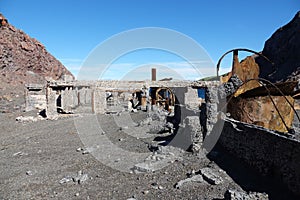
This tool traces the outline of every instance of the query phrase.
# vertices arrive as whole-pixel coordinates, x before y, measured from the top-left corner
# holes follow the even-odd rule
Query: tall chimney
[[[152,81],[156,81],[156,68],[152,68]]]

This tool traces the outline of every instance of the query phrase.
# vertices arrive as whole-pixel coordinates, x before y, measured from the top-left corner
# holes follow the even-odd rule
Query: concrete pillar
[[[219,101],[218,94],[218,88],[216,87],[209,87],[206,91],[206,118],[207,122],[206,127],[207,131],[206,135],[209,135],[212,130],[218,119],[217,117],[218,111],[218,105]]]
[[[191,87],[187,87],[187,92],[185,93],[184,100],[185,104],[188,110],[189,109],[196,110],[198,111],[200,107],[201,103],[198,96],[198,93],[197,89],[195,89]]]
[[[106,107],[107,107],[106,103],[106,99],[105,90],[104,88],[96,88],[92,93],[92,99],[91,97],[92,103],[92,112],[98,114],[104,114],[106,111]]]
[[[56,98],[57,100],[56,95],[56,91],[52,91],[54,90],[52,88],[48,86],[46,89],[46,102],[47,100],[46,112],[47,118],[51,119],[57,117],[58,113],[57,114]]]

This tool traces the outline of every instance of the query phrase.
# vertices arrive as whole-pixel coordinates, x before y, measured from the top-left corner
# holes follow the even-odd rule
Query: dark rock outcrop
[[[8,23],[8,20],[0,13],[0,79],[2,87],[6,84],[6,87],[13,86],[22,86],[26,83],[42,83],[48,77],[56,80],[62,77],[62,75],[69,75],[73,76],[59,61],[52,56],[40,42],[35,39],[30,37],[22,31],[15,28],[15,27]]]
[[[257,58],[257,63],[258,61],[261,70],[260,77],[268,79],[274,82],[278,81],[293,80],[300,80],[300,10],[295,16],[289,23],[282,27],[277,30],[266,42],[262,53],[272,61],[274,65],[276,71],[272,74],[272,65],[261,58]]]

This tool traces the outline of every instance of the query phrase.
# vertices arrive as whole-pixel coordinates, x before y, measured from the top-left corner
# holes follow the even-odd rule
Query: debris
[[[156,171],[172,163],[176,160],[180,160],[182,159],[181,157],[183,150],[180,149],[175,147],[169,146],[160,146],[157,151],[153,152],[153,154],[146,158],[144,162],[134,165],[133,170],[137,172],[151,172]]]
[[[224,196],[225,198],[225,200],[254,200],[252,199],[261,200],[268,200],[268,194],[264,193],[253,192],[249,192],[248,194],[244,192],[240,192],[235,190],[227,190]]]
[[[156,183],[152,183],[151,186],[153,189],[158,189],[158,184]]]
[[[35,122],[39,120],[35,117],[31,116],[20,116],[16,118],[16,121],[21,122]]]
[[[201,169],[200,171],[203,176],[204,180],[205,180],[209,183],[215,185],[217,185],[223,182],[223,179],[219,176],[218,176],[213,172],[211,168],[206,167],[206,168]]]
[[[146,195],[147,194],[149,193],[149,190],[144,190],[146,191],[141,192]]]
[[[14,153],[13,156],[21,156],[25,155],[25,153],[21,151]]]
[[[180,189],[184,184],[192,182],[196,182],[200,183],[203,182],[203,178],[202,175],[198,174],[199,175],[196,175],[192,177],[182,180],[176,183],[175,188]]]
[[[78,183],[81,184],[87,180],[88,180],[88,174],[84,174],[79,178]]]
[[[88,154],[90,153],[88,149],[84,149],[83,151],[82,149],[82,153],[83,155]]]
[[[72,177],[71,176],[67,176],[63,178],[58,182],[61,184],[66,183],[72,181]]]
[[[33,172],[29,170],[30,171],[26,171],[26,175],[31,176],[33,175]]]
[[[189,174],[188,172],[188,176],[191,177],[196,175],[196,172],[193,168]]]
[[[77,176],[72,177],[73,181],[74,182],[78,182],[76,183],[81,184],[87,180],[88,180],[88,174],[85,173],[84,175],[81,170],[79,172],[78,170]]]
[[[79,195],[78,191],[75,195],[75,196],[79,196]]]
[[[193,153],[197,153],[201,151],[202,147],[201,149],[201,144],[197,143],[192,143],[190,147],[190,149]]]

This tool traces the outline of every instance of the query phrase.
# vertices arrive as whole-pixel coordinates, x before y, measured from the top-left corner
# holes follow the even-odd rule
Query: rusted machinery
[[[175,96],[173,92],[170,88],[166,87],[152,87],[151,90],[152,90],[151,93],[152,105],[155,105],[162,109],[166,110],[167,111],[172,114],[174,114],[175,100]]]
[[[217,75],[219,78],[219,70],[222,59],[229,53],[233,52],[233,58],[232,71],[224,76],[220,77],[221,82],[227,82],[234,73],[243,83],[239,88],[232,96],[228,97],[227,112],[229,112],[234,119],[244,122],[261,126],[273,130],[281,132],[289,132],[292,126],[295,111],[294,106],[294,100],[295,92],[294,90],[298,83],[297,81],[292,81],[277,83],[272,83],[265,79],[259,78],[260,66],[255,62],[255,56],[257,56],[264,57],[267,61],[272,62],[260,53],[247,49],[234,49],[225,53],[220,59],[217,65]],[[238,54],[239,51],[245,51],[253,53],[255,54],[247,57],[239,63]],[[299,118],[296,112],[296,116]]]

